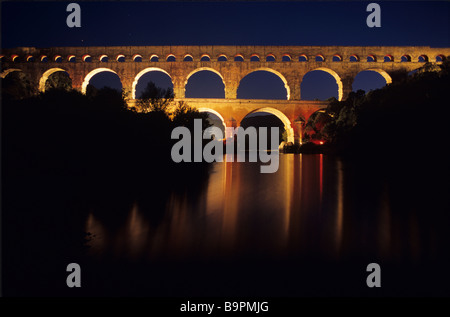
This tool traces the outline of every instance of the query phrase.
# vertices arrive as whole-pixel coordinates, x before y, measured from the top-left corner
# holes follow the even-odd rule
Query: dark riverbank
[[[287,145],[283,146],[280,150],[282,153],[305,154],[336,154],[336,150],[335,146],[328,144],[318,144],[311,142],[306,142],[308,143],[299,144],[295,144]]]
[[[156,223],[160,221],[162,206],[171,192],[188,193],[202,187],[208,174],[209,164],[204,163],[186,164],[172,162],[170,151],[173,144],[170,134],[175,124],[163,113],[138,113],[127,110],[126,105],[119,92],[107,89],[99,92],[95,97],[89,97],[75,91],[50,90],[44,94],[22,99],[2,99],[2,247],[3,296],[55,296],[66,288],[64,281],[65,267],[68,263],[82,261],[88,248],[85,243],[90,237],[83,224],[90,210],[96,210],[97,215],[110,223],[120,223],[131,206],[137,202],[143,206],[152,206],[150,216]],[[63,280],[55,279],[55,274]]]

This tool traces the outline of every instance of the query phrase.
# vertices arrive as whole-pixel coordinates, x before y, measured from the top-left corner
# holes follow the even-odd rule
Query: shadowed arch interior
[[[135,94],[137,99],[141,98],[143,92],[146,90],[149,83],[152,82],[154,83],[156,87],[166,90],[171,89],[173,92],[173,84],[171,78],[166,74],[162,72],[158,71],[152,71],[146,73],[142,75],[138,82],[136,86]]]
[[[134,99],[136,99],[136,89],[139,79],[145,74],[149,72],[155,71],[164,73],[165,74],[169,77],[173,86],[173,80],[169,73],[163,69],[155,67],[148,67],[141,71],[136,75],[134,80],[132,84],[131,98]]]
[[[197,109],[200,112],[204,112],[208,113],[209,117],[210,117],[210,121],[213,125],[218,126],[222,131],[224,139],[225,137],[226,126],[225,121],[222,115],[218,112],[212,109],[208,108],[201,107]],[[210,114],[213,114],[213,116],[210,116]],[[220,125],[218,121],[220,121]]]
[[[39,81],[39,91],[44,92],[45,90],[45,85],[49,76],[58,71],[67,72],[67,71],[61,68],[52,68],[44,72]],[[81,92],[85,93],[85,89]],[[88,84],[90,79],[89,77]],[[84,85],[83,87],[85,88]],[[87,87],[87,84],[86,85]]]
[[[98,68],[93,70],[86,75],[84,80],[82,84],[82,93],[85,94],[86,94],[86,90],[88,85],[89,85],[90,80],[96,75],[103,72],[107,72],[114,73],[120,81],[120,78],[116,72],[108,68]],[[122,83],[121,84],[122,86]]]
[[[217,70],[210,68],[206,67],[202,67],[195,70],[190,73],[187,77],[185,83],[185,96],[188,98],[225,98],[225,86],[224,82],[223,77]]]
[[[334,97],[339,100],[342,100],[343,96],[343,85],[340,76],[334,71],[328,68],[321,67],[313,70],[305,74],[302,80],[301,84],[302,100],[315,100],[313,99],[325,100],[331,97]],[[322,86],[318,87],[317,82],[323,83],[326,87]],[[327,74],[331,75],[331,78],[326,75]]]
[[[16,71],[20,71],[19,72],[23,70],[19,69],[11,68],[12,69],[7,69],[3,71],[0,75],[0,78],[4,78],[9,74]]]
[[[290,142],[294,143],[294,131],[292,127],[291,128],[291,123],[288,117],[282,112],[281,111],[274,108],[267,107],[263,107],[252,111],[247,114],[244,118],[243,120],[248,116],[251,114],[254,114],[262,112],[263,113],[268,113],[273,115],[277,117],[284,125],[285,130],[287,134],[287,142]]]
[[[381,69],[368,69],[370,70],[365,70],[358,73],[355,77],[352,86],[352,90],[356,92],[358,90],[364,90],[366,93],[373,89],[378,89],[383,87],[388,84],[392,83],[392,79],[389,74],[385,71]]]
[[[273,99],[290,100],[290,89],[284,76],[276,70],[269,68],[260,68],[246,74],[241,80],[237,92],[237,99]]]

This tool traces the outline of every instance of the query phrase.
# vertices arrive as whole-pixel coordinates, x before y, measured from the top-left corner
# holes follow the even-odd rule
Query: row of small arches
[[[298,62],[309,62],[311,59],[317,62],[322,62],[326,60],[326,56],[319,54],[313,57],[309,57],[305,54],[301,54],[298,58]],[[361,62],[361,57],[353,53],[349,58],[349,62]],[[290,62],[293,60],[291,55],[285,53],[281,58],[281,62]],[[378,56],[370,54],[366,58],[366,62],[378,62]],[[336,54],[331,57],[332,62],[343,62],[343,56]],[[99,62],[110,62],[110,59],[108,55],[103,54],[98,57]],[[262,60],[258,54],[253,54],[249,57],[251,62],[258,62]],[[267,54],[265,62],[276,62],[276,56],[273,54]],[[400,62],[411,62],[412,60],[410,55],[406,54],[400,57]],[[177,59],[175,55],[171,54],[165,56],[165,61],[170,62],[175,62]],[[208,62],[212,60],[208,54],[204,54],[200,56],[200,62]],[[81,57],[83,62],[92,62],[93,58],[90,54],[86,54]],[[417,62],[429,62],[430,60],[427,55],[420,55],[417,60]],[[136,54],[130,58],[135,62],[142,62],[143,58],[142,55]],[[190,53],[183,56],[183,61],[187,62],[194,61],[194,58]],[[234,61],[238,62],[242,62],[245,60],[243,54],[238,54],[234,56]],[[394,57],[388,54],[383,57],[383,62],[394,62]],[[120,54],[115,57],[116,62],[125,62],[126,57],[122,54]],[[158,55],[154,54],[149,57],[150,62],[159,62],[160,58]],[[55,55],[51,60],[55,62],[63,62],[64,58],[60,55]],[[217,57],[217,61],[222,62],[228,61],[228,57],[222,54]],[[46,55],[42,55],[37,59],[42,62],[49,62],[50,58]],[[10,56],[10,60],[14,62],[20,62],[20,57],[16,54]],[[33,55],[27,55],[24,61],[31,62],[37,61]],[[441,62],[445,60],[445,56],[441,54],[435,57],[435,62]],[[76,62],[76,55],[70,55],[66,57],[68,62]],[[7,57],[2,55],[1,54],[0,58],[2,62]]]

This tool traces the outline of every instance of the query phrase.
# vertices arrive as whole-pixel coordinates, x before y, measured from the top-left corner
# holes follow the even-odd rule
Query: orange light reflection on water
[[[230,256],[250,252],[266,252],[275,256],[295,252],[322,250],[327,254],[340,254],[342,241],[344,213],[344,186],[342,166],[339,160],[333,167],[324,168],[325,160],[323,155],[282,155],[279,171],[272,174],[260,174],[260,163],[229,161],[215,164],[204,188],[195,195],[179,192],[172,192],[168,197],[162,217],[158,222],[151,222],[148,216],[155,211],[150,210],[140,211],[137,204],[130,210],[121,228],[109,232],[91,213],[86,222],[86,230],[95,234],[91,242],[93,253],[100,253],[108,249],[118,256],[157,258],[181,258],[203,256]],[[330,184],[329,170],[337,174],[337,178]],[[325,201],[331,198],[336,196],[335,200]],[[111,236],[106,239],[107,232]]]

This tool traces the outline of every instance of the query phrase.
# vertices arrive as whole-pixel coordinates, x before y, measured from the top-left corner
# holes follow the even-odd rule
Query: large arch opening
[[[222,115],[218,112],[212,109],[208,108],[198,108],[199,113],[200,112],[204,112],[208,114],[208,120],[210,124],[214,126],[219,128],[222,132],[222,137],[225,138],[226,126],[225,121]]]
[[[136,90],[135,92],[136,98],[141,98],[142,94],[147,88],[147,87],[150,82],[154,83],[156,87],[166,90],[170,89],[171,90],[173,91],[173,84],[171,78],[166,74],[162,72],[158,71],[151,71],[153,72],[148,72],[141,77],[138,82],[136,86]]]
[[[306,142],[311,142],[317,144],[324,144],[326,138],[326,134],[324,134],[323,128],[332,120],[331,116],[327,114],[325,109],[319,109],[310,115],[305,125],[302,138]]]
[[[43,92],[53,88],[69,90],[72,89],[72,80],[69,75],[64,69],[60,68],[52,68],[43,73],[39,81],[39,91]]]
[[[223,77],[218,71],[211,68],[205,68],[196,69],[187,76],[185,84],[185,94],[186,98],[225,98],[225,86],[224,82]]]
[[[72,89],[72,80],[67,72],[63,71],[59,71],[55,72],[50,75],[45,83],[45,91],[52,89],[60,89],[68,91]]]
[[[55,82],[53,80],[53,82],[49,87],[49,85],[46,86],[47,81],[51,75],[55,79],[60,76],[53,76],[54,73],[61,72],[66,73],[68,77],[68,73],[64,69],[60,68],[52,68],[48,70],[44,72],[39,81],[39,90],[40,92],[44,92],[46,89],[51,88],[50,86],[52,86],[54,87]]]
[[[132,87],[132,99],[136,99],[139,95],[140,96],[147,86],[150,81],[154,82],[156,86],[165,89],[169,88],[173,89],[173,83],[172,78],[168,72],[160,68],[154,67],[150,67],[143,70],[137,74],[133,82]],[[141,79],[145,75],[142,81]]]
[[[1,95],[4,100],[11,99],[22,99],[30,97],[36,93],[35,83],[31,80],[31,76],[20,69],[8,69],[3,71],[0,75],[0,79]]]
[[[338,74],[334,71],[330,69],[321,67],[311,71],[305,74],[302,80],[301,85],[301,100],[326,100],[332,97],[336,98],[338,100],[342,100],[343,94],[343,85],[341,79]]]
[[[14,72],[22,72],[22,70],[20,69],[10,68],[12,69],[7,69],[0,73],[0,78],[5,78],[10,74]]]
[[[267,138],[270,143],[270,127],[279,127],[279,144],[283,141],[290,142],[294,143],[294,132],[290,121],[284,113],[279,110],[272,108],[268,107],[264,107],[252,111],[245,116],[242,120],[240,124],[241,127],[246,128],[252,126],[258,130],[259,127],[267,127],[268,133]]]
[[[109,87],[116,90],[121,91],[122,89],[122,84],[119,77],[116,72],[108,68],[97,68],[88,73],[85,78],[82,85],[82,93],[86,94],[87,88],[89,84],[97,89],[100,89],[105,87]]]
[[[371,90],[382,88],[388,84],[392,83],[392,79],[389,74],[385,71],[381,69],[373,69],[367,70],[362,71],[355,76],[352,86],[352,90],[355,92],[359,90],[363,90],[367,93]]]
[[[237,99],[265,99],[288,100],[290,99],[290,89],[285,78],[281,73],[269,68],[263,68],[251,72],[241,79],[237,92]]]

